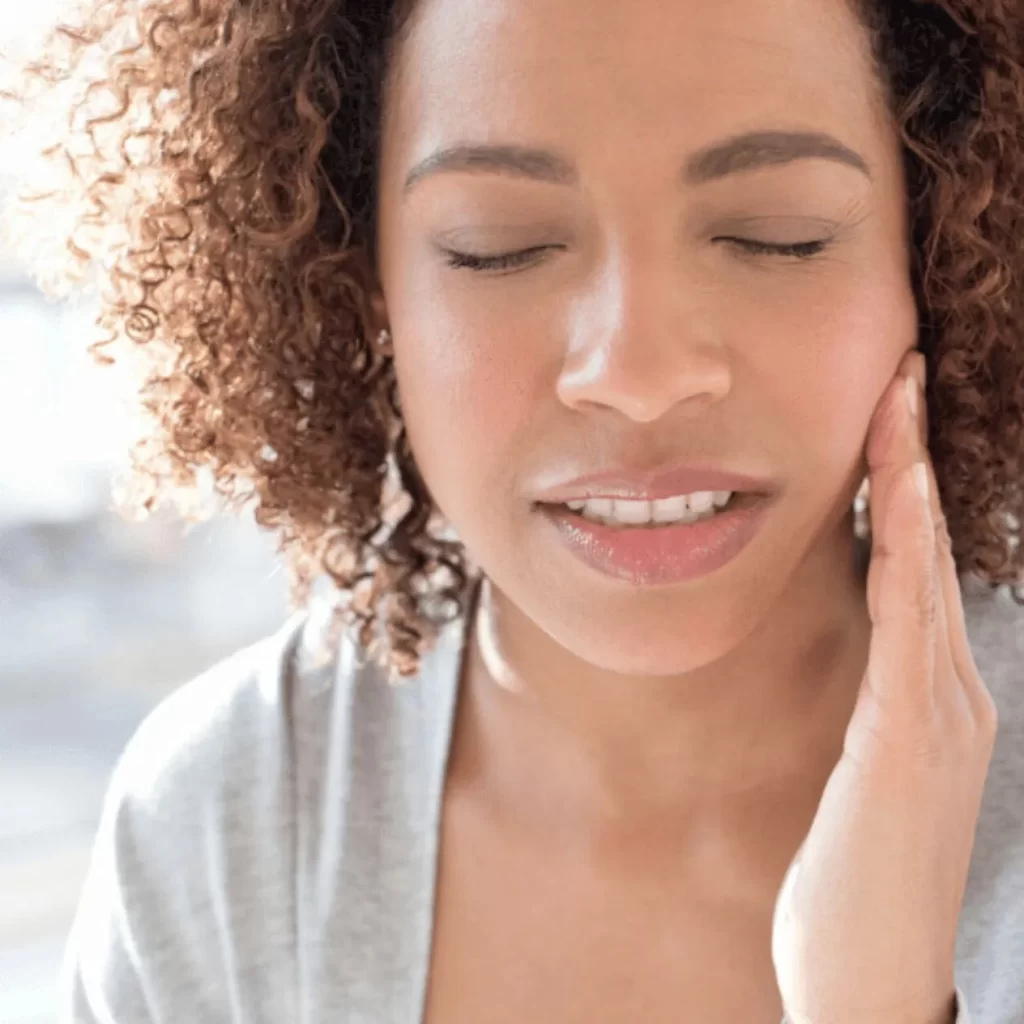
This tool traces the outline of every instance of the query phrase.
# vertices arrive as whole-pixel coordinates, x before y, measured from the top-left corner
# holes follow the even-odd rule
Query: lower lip
[[[745,508],[728,509],[710,518],[689,524],[675,524],[662,527],[614,527],[590,521],[559,506],[540,506],[539,511],[556,529],[569,550],[589,566],[608,576],[639,586],[675,584],[707,576],[731,562],[758,533],[774,500],[770,495]]]

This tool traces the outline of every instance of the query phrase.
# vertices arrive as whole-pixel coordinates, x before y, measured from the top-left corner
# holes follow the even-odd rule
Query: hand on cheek
[[[956,935],[981,801],[997,729],[996,710],[970,652],[955,565],[927,448],[920,354],[910,352],[875,410],[867,445],[871,500],[872,555],[868,576],[868,605],[873,628],[867,666],[839,760],[827,784],[811,828],[791,866],[778,896],[773,924],[772,955],[787,1017],[794,1024],[915,1023],[952,1024],[955,1016],[954,959]],[[915,484],[923,470],[928,486],[925,498]]]

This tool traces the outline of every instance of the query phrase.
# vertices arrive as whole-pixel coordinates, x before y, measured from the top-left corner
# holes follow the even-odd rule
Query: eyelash
[[[467,269],[478,272],[511,268],[524,265],[534,253],[542,252],[550,246],[541,246],[525,250],[488,257],[480,257],[451,250],[444,250],[449,266],[459,269]],[[785,245],[778,245],[725,236],[718,240],[731,242],[756,255],[766,255],[782,257],[790,257],[800,261],[812,259],[826,249],[830,243],[827,239],[813,240]]]

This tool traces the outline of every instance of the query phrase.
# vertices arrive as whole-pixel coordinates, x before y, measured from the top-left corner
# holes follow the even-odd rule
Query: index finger
[[[908,394],[916,397],[918,384],[906,358],[880,402],[868,440],[867,451],[871,496],[872,552],[868,575],[868,607],[873,626],[869,659],[869,685],[879,701],[891,707],[910,707],[916,713],[934,707],[934,678],[936,667],[936,644],[943,612],[938,585],[935,540],[929,505],[914,485],[914,468],[923,460],[918,420],[909,407]]]

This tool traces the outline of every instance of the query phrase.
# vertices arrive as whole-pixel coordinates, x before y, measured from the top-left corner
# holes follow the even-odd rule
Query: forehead
[[[772,126],[832,130],[843,126],[849,139],[865,148],[886,129],[879,84],[872,72],[868,38],[846,0],[514,0],[418,0],[387,100],[390,129],[398,132],[411,159],[433,147],[468,137],[481,139],[556,137],[583,151],[590,145],[614,149],[645,140],[676,141],[689,147],[735,132]]]

